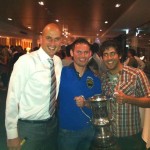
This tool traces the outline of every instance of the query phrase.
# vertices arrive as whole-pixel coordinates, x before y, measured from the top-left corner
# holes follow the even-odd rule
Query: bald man
[[[28,54],[23,55],[19,59],[15,64],[13,70],[10,80],[7,98],[6,107],[6,115],[5,122],[7,134],[7,145],[9,150],[55,150],[57,149],[57,119],[55,116],[55,104],[58,92],[60,80],[60,76],[62,67],[62,63],[59,57],[54,54],[59,50],[61,39],[61,30],[56,24],[52,23],[47,25],[46,25],[44,29],[40,38],[40,42],[41,46],[38,50]],[[51,101],[51,93],[52,85],[51,87],[52,79],[51,75],[52,71],[52,66],[54,66],[55,78],[55,98]],[[50,63],[53,61],[54,65]],[[53,112],[51,110],[53,106]]]

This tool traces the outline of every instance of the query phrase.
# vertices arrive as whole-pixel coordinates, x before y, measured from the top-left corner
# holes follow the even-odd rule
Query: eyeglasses
[[[104,52],[103,57],[110,57],[108,56],[113,57],[118,53],[115,52],[111,52],[109,53],[105,53]]]

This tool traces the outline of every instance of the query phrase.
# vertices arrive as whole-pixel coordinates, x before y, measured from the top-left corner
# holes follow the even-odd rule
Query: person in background
[[[0,46],[0,70],[1,80],[3,84],[3,86],[4,87],[0,88],[0,90],[7,90],[8,86],[9,79],[10,73],[10,62],[11,56],[8,50],[8,46]]]
[[[15,63],[19,58],[21,56],[25,54],[25,52],[22,48],[22,46],[11,46],[11,48],[12,54],[11,52],[12,56],[11,54],[10,65],[10,72],[9,79],[11,74],[11,73],[13,69],[13,67]]]
[[[140,58],[136,56],[136,53],[134,49],[129,49],[127,53],[127,57],[128,57],[126,61],[125,60],[124,64],[132,67],[137,68],[144,70],[145,66],[145,64]]]
[[[138,63],[134,56],[135,56],[135,51],[133,49],[129,49],[127,53],[128,58],[127,59],[125,63],[124,64],[128,66],[130,66],[136,68],[138,67]]]
[[[61,30],[55,23],[51,23],[46,25],[44,29],[40,38],[41,47],[36,51],[24,55],[20,57],[14,65],[14,66],[10,80],[7,98],[6,105],[6,115],[5,122],[7,134],[7,145],[9,150],[15,149],[16,150],[39,150],[37,149],[44,150],[57,150],[57,119],[55,115],[55,105],[53,105],[56,99],[58,92],[60,80],[60,76],[62,67],[62,63],[59,57],[55,55],[60,46],[61,38]],[[50,69],[53,65],[48,61],[53,61],[56,78],[55,97],[54,101],[51,101],[50,97],[52,96],[50,92],[52,88],[51,84],[53,79],[51,77],[52,69]],[[54,111],[50,111],[52,106]]]
[[[144,70],[146,65],[145,65],[144,61],[139,58],[138,56],[134,56],[138,63],[138,68],[142,70]]]
[[[64,56],[65,45],[61,45],[60,50],[59,48],[56,54],[58,56],[59,56],[61,60],[64,59],[65,55]]]
[[[65,56],[62,60],[62,62],[63,66],[67,66],[71,64],[73,62],[72,58],[70,54],[71,45],[67,45],[65,48],[64,56],[65,54]]]
[[[12,67],[19,58],[21,56],[25,54],[25,52],[21,46],[15,46],[12,52],[13,52],[12,55]]]
[[[84,97],[86,99],[96,94],[102,93],[101,92],[101,83],[99,78],[88,68],[87,69],[87,64],[91,55],[90,44],[86,39],[82,38],[77,38],[72,44],[71,50],[70,53],[73,58],[73,63],[68,66],[63,67],[61,75],[61,79],[58,99],[59,105],[58,111],[59,121],[59,129],[58,146],[59,150],[88,150],[89,148],[94,135],[95,131],[90,121],[90,120],[92,113],[90,108],[84,107],[82,109],[77,106],[80,105],[80,98]]]
[[[97,63],[93,57],[91,59],[90,57],[89,63],[88,61],[87,67],[91,69],[95,75],[96,74],[99,78],[100,77],[99,68],[98,64]]]
[[[98,43],[94,43],[91,45],[92,55],[92,56],[89,62],[91,67],[92,63],[94,65],[93,68],[97,69],[95,67],[98,65],[98,71],[99,73],[97,74],[101,75],[106,72],[107,69],[100,54],[100,48]],[[97,62],[97,65],[96,64]]]

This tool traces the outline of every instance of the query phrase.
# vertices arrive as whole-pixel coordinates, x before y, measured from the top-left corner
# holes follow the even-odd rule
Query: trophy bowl
[[[90,105],[92,112],[92,122],[95,128],[95,135],[93,143],[95,147],[104,148],[105,148],[109,147],[115,143],[113,134],[111,124],[111,119],[108,117],[110,116],[108,110],[108,104],[109,100],[104,96],[100,94],[96,95],[95,95],[89,98],[88,101]]]

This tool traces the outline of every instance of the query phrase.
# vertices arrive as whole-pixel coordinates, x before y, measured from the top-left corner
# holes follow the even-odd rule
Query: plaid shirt
[[[107,73],[102,75],[101,79],[102,83],[102,88],[103,94],[110,98],[108,110],[112,116],[113,119],[112,126],[114,134],[117,137],[121,137],[130,136],[136,134],[142,130],[141,127],[141,122],[140,118],[139,107],[135,105],[127,104],[129,103],[121,104],[116,103],[115,99],[113,96],[116,85],[120,84],[120,90],[121,90],[127,95],[138,97],[140,97],[147,96],[150,92],[150,85],[148,80],[145,74],[139,69],[132,68],[128,66],[123,66],[122,72],[114,78],[107,72]]]

